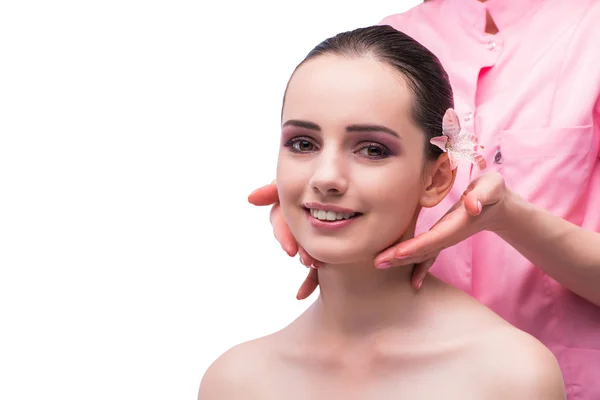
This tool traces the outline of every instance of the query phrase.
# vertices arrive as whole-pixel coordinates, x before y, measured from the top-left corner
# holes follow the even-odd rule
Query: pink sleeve
[[[600,135],[600,92],[593,111],[593,114],[592,119],[595,131],[597,135]],[[600,145],[599,147],[598,154],[598,158],[600,158]],[[596,140],[600,140],[600,138]]]

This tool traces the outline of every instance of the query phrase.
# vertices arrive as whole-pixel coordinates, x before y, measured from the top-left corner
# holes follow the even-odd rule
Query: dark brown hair
[[[297,69],[306,62],[322,55],[331,54],[347,57],[371,57],[376,60],[386,63],[391,66],[404,77],[414,97],[412,117],[417,126],[422,129],[427,138],[426,155],[432,159],[436,159],[442,153],[439,148],[429,143],[429,138],[442,135],[442,120],[447,108],[453,108],[453,94],[447,73],[436,56],[425,47],[409,36],[387,25],[377,25],[341,33],[325,40],[315,47],[296,68]]]

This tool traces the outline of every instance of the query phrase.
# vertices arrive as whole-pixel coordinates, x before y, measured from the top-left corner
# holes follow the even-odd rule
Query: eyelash
[[[387,147],[375,142],[368,142],[361,146],[356,152],[360,152],[366,149],[372,148],[376,148],[382,152],[382,156],[370,156],[365,154],[364,157],[374,160],[380,160],[388,157],[392,154]],[[310,143],[313,147],[318,147],[311,138],[305,137],[295,137],[286,142],[284,146],[288,148],[294,153],[303,154],[311,152],[309,151],[303,151],[295,147],[296,143],[306,142]]]
[[[371,148],[377,148],[383,154],[380,156],[374,156],[376,157],[365,155],[366,159],[367,158],[375,160],[380,160],[389,157],[391,154],[390,150],[386,147],[378,143],[372,142],[363,145],[360,149],[360,151]]]
[[[301,153],[308,153],[305,151],[300,150],[295,147],[295,144],[303,142],[307,142],[311,144],[316,147],[318,147],[314,142],[313,140],[307,137],[294,137],[287,142],[285,143],[285,147],[289,148],[291,152],[303,154]]]

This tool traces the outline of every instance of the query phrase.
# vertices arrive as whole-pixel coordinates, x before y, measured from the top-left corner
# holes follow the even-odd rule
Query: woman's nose
[[[348,185],[348,180],[346,174],[346,169],[342,157],[335,155],[333,156],[322,153],[319,159],[313,175],[311,179],[310,184],[314,191],[321,193],[323,195],[339,195],[346,192]]]

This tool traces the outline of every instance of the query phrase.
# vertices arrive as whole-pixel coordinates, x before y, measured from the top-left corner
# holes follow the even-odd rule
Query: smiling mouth
[[[333,222],[353,219],[357,217],[362,215],[362,213],[358,212],[347,213],[343,213],[331,211],[327,211],[313,208],[304,208],[306,212],[310,214],[314,218],[321,221],[326,222]]]

